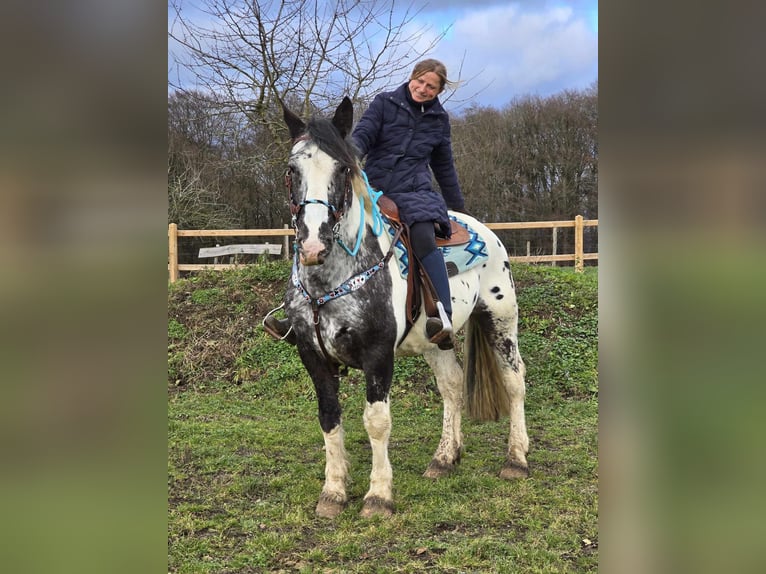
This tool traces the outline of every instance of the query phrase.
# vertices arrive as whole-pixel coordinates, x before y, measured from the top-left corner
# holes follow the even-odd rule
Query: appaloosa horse
[[[468,414],[480,419],[494,419],[510,413],[510,434],[505,465],[499,475],[504,478],[528,476],[528,439],[524,413],[525,369],[517,344],[518,308],[506,250],[494,233],[470,215],[449,212],[471,235],[467,245],[442,250],[458,257],[450,266],[459,273],[450,278],[454,329],[465,327],[464,370],[460,367],[453,349],[443,350],[426,338],[424,312],[409,330],[406,317],[407,255],[377,206],[378,192],[371,190],[349,139],[354,114],[350,99],[344,98],[331,120],[313,117],[307,124],[283,105],[285,119],[293,142],[286,175],[296,236],[293,270],[285,297],[285,311],[296,334],[298,352],[315,386],[326,452],[325,481],[316,509],[318,516],[336,517],[346,505],[348,466],[338,394],[341,368],[350,367],[363,371],[366,379],[366,404],[362,418],[372,447],[372,465],[369,488],[361,512],[363,516],[393,513],[392,470],[387,450],[391,431],[390,394],[395,356],[422,354],[434,373],[444,404],[442,436],[424,476],[434,478],[448,474],[460,459],[462,447],[461,418],[465,395]]]

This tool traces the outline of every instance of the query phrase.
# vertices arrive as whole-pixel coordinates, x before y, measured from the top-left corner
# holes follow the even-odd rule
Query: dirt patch
[[[237,274],[209,273],[190,280],[181,280],[170,289],[168,300],[169,337],[168,344],[168,382],[170,392],[175,392],[186,386],[212,381],[238,382],[236,360],[247,346],[248,341],[262,332],[261,322],[264,316],[279,303],[284,293],[285,283],[281,278],[271,281],[261,281],[249,280],[247,274]]]

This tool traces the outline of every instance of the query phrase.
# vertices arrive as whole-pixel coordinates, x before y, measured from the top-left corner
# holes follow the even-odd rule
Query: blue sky
[[[432,23],[435,32],[450,25],[451,29],[432,54],[445,63],[451,76],[455,75],[462,64],[461,78],[466,81],[452,97],[456,100],[470,99],[479,104],[500,107],[517,97],[527,95],[547,96],[567,89],[585,89],[598,79],[598,5],[596,0],[577,0],[565,1],[531,0],[510,1],[494,0],[416,0],[415,5],[424,8],[418,17],[423,23]]]
[[[398,0],[403,10],[411,3],[413,11],[419,11],[412,28],[428,28],[421,40],[423,48],[440,32],[449,28],[447,35],[428,56],[444,61],[452,79],[461,79],[460,88],[453,94],[444,94],[447,108],[459,109],[471,103],[501,108],[517,97],[529,95],[547,96],[568,89],[585,89],[598,79],[598,0],[424,0]],[[407,78],[392,79],[391,87],[398,85]]]

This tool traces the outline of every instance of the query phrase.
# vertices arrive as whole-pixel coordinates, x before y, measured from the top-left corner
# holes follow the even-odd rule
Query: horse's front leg
[[[369,489],[364,499],[364,503],[361,514],[364,518],[376,515],[390,516],[394,510],[392,490],[392,469],[388,454],[388,446],[391,429],[391,420],[389,395],[393,372],[393,352],[377,366],[365,370],[367,389],[367,401],[363,417],[364,425],[369,437],[372,450],[372,466]]]
[[[333,518],[339,515],[347,503],[346,484],[349,472],[349,467],[344,442],[344,434],[341,417],[341,407],[338,399],[339,381],[337,369],[328,365],[324,358],[312,351],[305,350],[300,354],[313,381],[318,399],[319,419],[324,438],[326,462],[325,469],[325,482],[316,509],[316,514],[321,517]]]

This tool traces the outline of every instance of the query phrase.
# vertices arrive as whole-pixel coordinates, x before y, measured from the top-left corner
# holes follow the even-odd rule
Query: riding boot
[[[296,345],[296,337],[288,318],[279,319],[272,315],[269,315],[264,318],[263,323],[264,330],[272,337],[278,340],[283,340],[293,345]]]
[[[420,261],[426,273],[429,277],[436,291],[437,299],[436,305],[439,317],[428,317],[426,323],[426,334],[431,342],[438,344],[440,349],[450,349],[454,347],[454,335],[451,321],[452,313],[451,299],[448,275],[443,256],[439,249],[435,249],[424,257]]]

